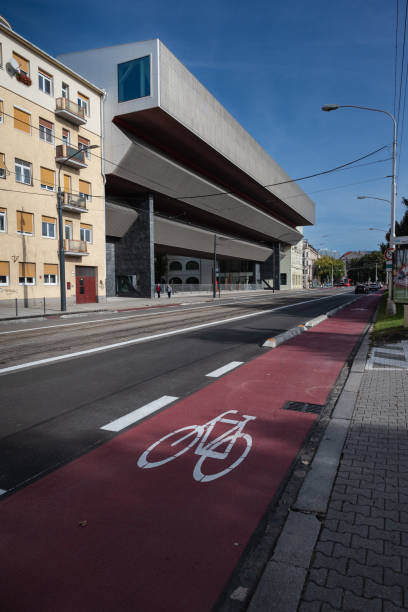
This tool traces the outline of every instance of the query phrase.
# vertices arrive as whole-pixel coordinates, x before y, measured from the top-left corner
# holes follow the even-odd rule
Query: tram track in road
[[[324,303],[331,299],[339,298],[342,294],[314,297],[304,300],[304,296],[293,297],[280,295],[278,300],[256,300],[244,304],[232,303],[172,311],[148,313],[131,316],[72,323],[63,325],[47,326],[31,329],[12,330],[8,333],[0,334],[0,345],[1,351],[0,370],[27,363],[31,365],[38,361],[55,359],[59,356],[81,353],[88,350],[92,352],[99,349],[104,350],[120,347],[121,343],[125,344],[150,341],[170,334],[183,333],[207,326],[221,325],[231,321],[269,314],[279,310],[290,309],[306,304]]]

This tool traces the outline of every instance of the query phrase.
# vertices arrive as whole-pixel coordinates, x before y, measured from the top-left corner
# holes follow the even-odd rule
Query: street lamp
[[[350,108],[382,113],[389,117],[393,123],[393,146],[392,153],[391,198],[390,202],[391,206],[391,217],[390,236],[389,243],[390,247],[394,247],[395,233],[396,183],[396,157],[397,135],[397,124],[393,115],[386,110],[369,107],[353,105],[336,105],[332,104],[322,106],[322,111],[329,112],[343,108]],[[392,279],[390,274],[389,279],[388,297],[387,308],[388,313],[395,313],[396,309],[395,305],[392,301]]]
[[[390,200],[383,198],[373,196],[369,196],[361,195],[356,198],[360,200],[365,199],[373,199],[383,201],[389,203],[387,204],[391,204]]]
[[[65,272],[65,258],[64,243],[63,228],[62,205],[62,196],[60,182],[60,176],[62,165],[72,158],[78,155],[79,150],[80,151],[84,152],[88,150],[97,148],[100,146],[95,144],[93,145],[84,146],[82,149],[76,150],[63,161],[65,162],[59,162],[58,177],[57,200],[59,239],[59,252],[60,274],[60,307],[61,311],[66,311],[66,295]]]
[[[371,228],[367,228],[371,231],[380,231],[386,233],[388,232],[388,230],[383,228],[369,227]]]
[[[392,169],[391,200],[390,199],[391,206],[391,222],[390,245],[392,247],[394,246],[395,232],[395,206],[396,184],[396,155],[397,133],[397,126],[396,121],[393,115],[387,111],[370,107],[351,105],[335,105],[331,104],[322,106],[322,110],[328,112],[342,108],[352,108],[382,113],[388,116],[393,122],[393,140],[392,163]]]

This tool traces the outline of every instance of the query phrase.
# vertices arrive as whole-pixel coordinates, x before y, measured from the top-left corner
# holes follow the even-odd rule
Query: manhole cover
[[[324,406],[322,405],[300,402],[289,401],[284,404],[283,409],[287,410],[291,410],[295,411],[312,413],[316,414],[320,414]]]

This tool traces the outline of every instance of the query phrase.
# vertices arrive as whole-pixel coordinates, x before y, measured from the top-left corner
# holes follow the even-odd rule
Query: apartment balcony
[[[65,256],[75,256],[80,257],[90,255],[87,251],[87,245],[86,241],[65,239],[64,242],[64,248]]]
[[[64,119],[75,125],[84,125],[87,120],[85,114],[85,109],[74,102],[71,101],[66,98],[62,97],[56,99],[56,105],[55,114],[59,117]]]
[[[75,168],[80,169],[88,167],[85,161],[85,153],[83,150],[79,150],[69,145],[64,144],[62,145],[56,145],[56,162]]]
[[[69,212],[86,213],[89,211],[86,207],[86,201],[87,201],[85,197],[76,197],[69,193],[63,191],[62,196],[62,209]]]

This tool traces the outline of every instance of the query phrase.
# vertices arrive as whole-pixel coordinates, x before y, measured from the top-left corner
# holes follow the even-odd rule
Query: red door
[[[76,303],[85,303],[96,302],[96,268],[92,267],[76,266]]]

